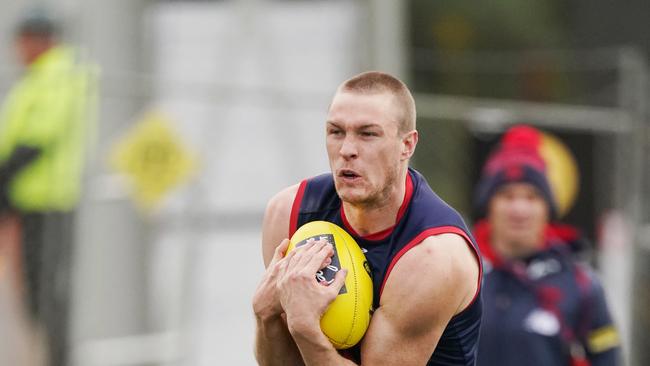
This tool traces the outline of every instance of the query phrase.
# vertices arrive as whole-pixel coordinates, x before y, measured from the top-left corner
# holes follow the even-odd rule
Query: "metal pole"
[[[630,305],[631,309],[631,321],[629,359],[632,365],[643,365],[650,362],[650,350],[647,345],[650,336],[647,331],[650,327],[650,315],[647,311],[650,305],[650,241],[647,236],[650,225],[650,214],[648,207],[648,196],[650,192],[647,181],[649,168],[647,159],[648,153],[648,133],[649,129],[647,104],[648,100],[648,66],[642,53],[635,49],[625,48],[620,52],[621,87],[619,94],[621,107],[627,109],[632,117],[633,131],[622,144],[623,153],[627,159],[620,161],[619,173],[623,176],[620,178],[629,184],[624,187],[628,189],[625,199],[625,207],[629,213],[629,219],[634,232],[632,237],[634,245],[632,249],[633,275],[631,287],[626,294],[627,301],[634,300]],[[635,294],[634,298],[629,295],[630,291]],[[629,288],[629,284],[622,284]]]
[[[370,46],[369,53],[370,58],[369,63],[370,68],[391,73],[399,78],[408,84],[408,34],[406,34],[407,14],[407,10],[408,2],[404,1],[386,0],[368,0],[369,17],[368,37]]]

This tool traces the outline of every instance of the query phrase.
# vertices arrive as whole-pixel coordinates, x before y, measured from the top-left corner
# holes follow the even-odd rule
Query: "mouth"
[[[337,176],[343,180],[346,181],[353,181],[362,177],[355,171],[348,169],[340,169],[338,172]]]
[[[513,221],[509,223],[510,228],[513,230],[517,230],[521,231],[525,230],[529,230],[531,229],[531,225],[527,222],[523,221]]]

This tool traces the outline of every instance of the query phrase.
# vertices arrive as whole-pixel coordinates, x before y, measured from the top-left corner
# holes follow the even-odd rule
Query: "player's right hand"
[[[281,315],[283,311],[279,299],[277,292],[278,266],[278,262],[285,257],[285,253],[289,244],[289,239],[284,239],[276,248],[273,256],[262,279],[255,292],[253,298],[253,306],[254,314],[259,318],[266,319]]]

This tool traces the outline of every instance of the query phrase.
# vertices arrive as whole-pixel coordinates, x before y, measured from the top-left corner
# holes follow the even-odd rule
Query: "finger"
[[[326,242],[321,242],[318,248],[315,248],[312,255],[304,261],[304,268],[308,271],[314,271],[314,273],[324,267],[323,264],[327,258],[331,258],[334,253],[332,246]]]
[[[333,257],[329,256],[327,257],[326,257],[322,264],[320,268],[324,268],[331,264],[332,262],[332,258]]]
[[[336,273],[334,280],[329,286],[334,293],[337,294],[339,293],[341,289],[344,285],[348,270],[346,269],[342,269]]]
[[[285,256],[286,251],[290,242],[288,239],[283,239],[281,243],[277,246],[274,252],[274,255],[271,260],[270,265],[272,265],[276,263]]]
[[[310,240],[299,248],[296,248],[296,257],[292,264],[294,266],[303,268],[306,263],[310,262],[314,255],[318,252],[326,245],[327,245],[327,241],[317,240]]]
[[[287,270],[287,269],[292,262],[296,254],[295,250],[288,252],[285,257],[280,259],[274,267],[277,276],[282,276]]]

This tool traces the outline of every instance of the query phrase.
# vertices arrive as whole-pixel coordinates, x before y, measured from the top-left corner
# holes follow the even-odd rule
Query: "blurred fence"
[[[157,4],[144,10],[144,25],[125,25],[131,29],[117,29],[113,43],[145,33],[146,47],[134,41],[124,53],[112,55],[103,75],[99,139],[89,163],[85,197],[79,208],[76,230],[75,291],[71,353],[76,365],[253,365],[252,347],[253,331],[250,298],[263,268],[259,251],[260,224],[265,202],[277,189],[328,169],[321,126],[330,97],[338,82],[367,65],[363,36],[351,37],[357,24],[365,21],[363,10],[352,2],[270,7],[262,22],[226,2],[201,5]],[[454,95],[435,93],[437,82],[466,82],[476,76],[495,84],[515,78],[530,55],[503,53],[457,56],[442,65],[439,57],[424,49],[414,52],[411,82],[416,92],[421,137],[413,164],[431,181],[433,188],[471,221],[471,199],[479,168],[498,134],[514,122],[532,123],[562,137],[577,158],[582,175],[580,195],[566,219],[585,228],[594,243],[594,260],[602,273],[617,321],[623,329],[625,350],[632,365],[648,365],[649,320],[650,250],[650,181],[647,106],[647,65],[631,50],[608,49],[588,51],[547,51],[570,61],[557,66],[568,68],[590,92],[578,99],[575,93],[544,100],[527,97],[517,98],[513,88]],[[169,191],[153,211],[142,210],[133,200],[132,185],[108,163],[113,150],[151,110],[163,115],[185,149],[197,155],[197,172]],[[106,23],[137,14],[107,14]],[[148,72],[135,71],[127,66],[144,63]],[[142,52],[137,60],[123,60],[132,52]],[[317,39],[300,38],[302,33],[321,34]],[[242,27],[235,22],[246,20],[251,27]],[[11,77],[0,75],[2,83]]]

